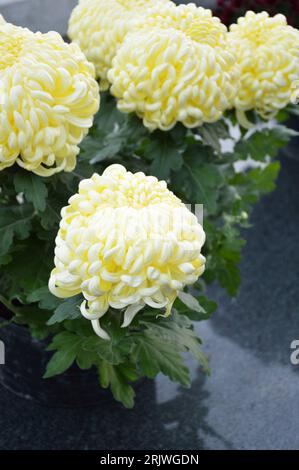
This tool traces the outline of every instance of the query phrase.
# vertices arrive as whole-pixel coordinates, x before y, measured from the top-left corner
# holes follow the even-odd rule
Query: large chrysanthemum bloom
[[[288,25],[286,19],[282,14],[271,17],[265,12],[257,14],[249,11],[245,17],[239,18],[238,23],[231,26],[229,35],[229,41],[236,55],[241,73],[240,87],[235,103],[241,123],[246,126],[246,119],[244,113],[249,110],[254,109],[265,119],[272,117],[281,109],[291,102],[292,88],[294,81],[299,79],[299,31]]]
[[[99,92],[97,83],[94,77],[94,67],[87,60],[76,44],[67,45],[58,33],[51,32],[46,34],[36,33],[4,22],[0,27],[0,170],[10,166],[16,162],[22,167],[42,176],[48,176],[60,171],[72,171],[76,164],[76,157],[79,152],[79,144],[92,125],[93,117],[99,106]]]
[[[179,121],[187,127],[195,127],[206,122],[215,122],[220,118],[225,110],[231,107],[237,91],[238,75],[233,54],[227,46],[227,30],[218,18],[213,17],[211,11],[191,4],[177,6],[170,4],[150,11],[143,25],[127,36],[113,61],[113,66],[107,75],[112,84],[111,91],[118,99],[118,108],[124,112],[136,112],[139,117],[143,118],[144,125],[151,130],[158,128],[162,130],[169,130]]]
[[[185,285],[193,284],[204,271],[205,259],[201,254],[201,249],[205,239],[205,234],[197,219],[175,195],[167,189],[166,183],[151,176],[146,176],[140,172],[133,175],[120,165],[110,165],[100,177],[97,173],[80,183],[79,193],[71,197],[69,205],[62,210],[62,218],[58,235],[56,239],[55,264],[49,283],[50,292],[59,297],[66,298],[82,293],[86,299],[81,306],[81,314],[92,322],[95,332],[104,339],[108,338],[107,333],[100,327],[99,320],[110,307],[124,311],[123,327],[128,326],[136,314],[146,305],[159,309],[165,308],[167,316],[176,297]]]
[[[102,90],[108,89],[107,73],[118,48],[123,41],[127,33],[132,30],[135,26],[146,13],[149,8],[155,5],[169,2],[169,0],[79,0],[79,4],[75,7],[70,18],[69,25],[68,34],[71,39],[78,44],[89,60],[94,63],[97,75],[100,79],[100,86]]]

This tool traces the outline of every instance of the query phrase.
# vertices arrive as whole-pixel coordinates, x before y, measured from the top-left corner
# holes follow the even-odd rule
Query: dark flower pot
[[[5,365],[0,365],[0,384],[13,393],[28,400],[33,400],[41,404],[53,407],[86,407],[90,406],[101,405],[104,400],[112,400],[112,396],[109,390],[102,389],[99,383],[96,370],[92,369],[87,371],[82,371],[75,364],[67,371],[59,376],[48,379],[42,379],[46,365],[52,353],[46,351],[46,342],[33,339],[26,327],[11,324],[0,330],[0,340],[4,341],[5,349]]]
[[[97,373],[95,369],[84,371],[80,370],[78,366],[74,365],[67,371],[59,376],[48,379],[42,378],[46,368],[46,365],[53,353],[46,351],[47,344],[46,341],[39,341],[32,338],[29,331],[26,327],[18,325],[12,323],[4,328],[0,328],[0,340],[3,341],[5,348],[5,364],[0,366],[0,384],[13,393],[28,400],[33,400],[41,404],[56,407],[86,407],[90,406],[101,405],[103,399],[108,400],[112,400],[111,392],[102,388],[99,383]],[[1,312],[1,317],[5,320],[9,319],[10,313],[0,304]]]
[[[48,379],[43,379],[47,364],[54,352],[45,351],[49,342],[32,338],[29,329],[25,326],[12,323],[0,329],[0,341],[4,342],[5,352],[5,364],[0,366],[0,384],[16,395],[49,407],[76,408],[103,406],[103,401],[110,402],[114,401],[112,393],[109,389],[103,389],[100,385],[97,372],[95,367],[89,370],[82,370],[75,364],[62,374]],[[13,316],[0,302],[0,318],[5,322]],[[145,377],[141,377],[133,384],[135,389],[149,382]]]

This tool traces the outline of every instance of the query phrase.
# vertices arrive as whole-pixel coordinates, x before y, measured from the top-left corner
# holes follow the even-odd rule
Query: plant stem
[[[0,322],[0,329],[4,328],[9,325],[15,321],[15,317],[14,315],[11,319],[3,322]]]
[[[0,303],[1,303],[11,312],[16,316],[18,314],[18,310],[17,309],[13,304],[0,294]]]

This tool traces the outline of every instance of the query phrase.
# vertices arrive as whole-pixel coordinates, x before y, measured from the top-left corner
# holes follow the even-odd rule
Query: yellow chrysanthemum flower
[[[97,83],[94,77],[94,67],[87,60],[76,44],[67,45],[58,33],[51,32],[46,34],[34,33],[26,29],[4,22],[0,27],[0,170],[10,166],[16,162],[22,167],[42,176],[48,176],[60,171],[72,171],[76,164],[76,157],[79,152],[78,145],[87,133],[93,122],[93,115],[97,112],[99,105],[99,92]]]
[[[69,23],[68,35],[73,41],[77,43],[90,61],[94,63],[96,70],[97,76],[101,79],[100,86],[102,90],[108,89],[109,83],[107,80],[107,74],[117,50],[127,33],[132,30],[141,18],[146,14],[148,9],[158,4],[167,3],[170,1],[168,0],[79,0],[79,3],[72,13]]]
[[[62,218],[58,235],[56,239],[55,260],[55,268],[52,272],[49,284],[50,291],[58,297],[67,298],[83,292],[85,300],[81,306],[81,314],[91,321],[97,334],[106,340],[109,335],[100,327],[99,320],[110,307],[121,310],[125,308],[123,327],[128,326],[136,314],[146,305],[159,309],[166,307],[166,314],[170,314],[171,307],[176,297],[185,285],[193,284],[204,271],[205,259],[201,254],[201,249],[205,239],[205,234],[197,219],[175,195],[167,189],[166,183],[151,176],[146,176],[141,172],[133,174],[120,165],[110,165],[101,176],[96,174],[80,183],[79,193],[70,198],[69,205],[62,210]]]
[[[134,32],[128,35],[113,61],[113,65],[107,76],[112,84],[111,91],[118,99],[118,108],[124,112],[136,112],[143,120],[145,126],[152,130],[156,129],[169,130],[179,121],[188,127],[194,127],[207,122],[215,122],[220,118],[225,110],[231,107],[237,91],[238,75],[233,54],[228,47],[226,27],[208,10],[191,4],[177,6],[170,4],[152,10],[141,27],[136,27]]]
[[[257,14],[249,11],[245,17],[239,18],[238,23],[231,26],[228,36],[232,48],[236,54],[241,73],[241,78],[239,92],[235,101],[235,106],[239,112],[240,119],[246,126],[246,120],[243,113],[254,108],[265,119],[272,117],[281,109],[290,103],[293,89],[292,88],[294,81],[299,79],[299,31],[288,25],[285,17],[279,14],[273,17],[269,17],[268,13],[264,12]]]

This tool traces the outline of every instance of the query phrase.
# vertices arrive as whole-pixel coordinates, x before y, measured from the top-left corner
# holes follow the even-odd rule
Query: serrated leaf
[[[234,152],[237,158],[242,159],[251,158],[258,161],[265,161],[267,156],[276,157],[279,150],[287,144],[291,137],[297,135],[298,133],[281,125],[270,129],[266,129],[258,130],[249,135],[249,137],[245,137],[236,144]]]
[[[101,93],[101,104],[100,111],[96,115],[94,119],[94,127],[100,130],[107,135],[107,134],[111,133],[114,129],[116,124],[121,125],[126,118],[126,115],[118,110],[116,104],[115,98],[111,96],[109,92],[105,93]]]
[[[109,364],[105,362],[102,362],[99,367],[99,377],[100,383],[103,388],[108,388],[109,384],[113,395],[116,400],[122,403],[125,407],[129,409],[133,408],[134,404],[134,400],[135,394],[134,390],[131,385],[129,385],[121,370],[116,366]]]
[[[76,343],[78,339],[77,335],[69,331],[63,331],[53,336],[51,343],[48,345],[47,350],[50,351],[62,349],[71,347],[74,343]]]
[[[239,267],[233,263],[226,262],[221,269],[220,266],[217,275],[217,279],[221,287],[227,290],[230,296],[234,297],[237,293],[241,280]]]
[[[33,212],[32,208],[27,204],[23,204],[18,206],[2,207],[0,209],[0,256],[5,255],[8,251],[15,236],[18,240],[23,240],[28,237],[30,232],[31,226],[31,220],[33,216]]]
[[[66,320],[72,320],[78,318],[80,318],[81,314],[79,309],[81,302],[82,304],[82,299],[81,295],[77,295],[66,300],[61,303],[56,309],[52,317],[48,320],[47,325],[53,325],[56,323],[60,323]]]
[[[61,202],[57,201],[56,198],[52,197],[48,200],[47,205],[47,210],[40,214],[40,221],[43,228],[47,231],[52,229],[58,225],[60,221],[60,214],[61,206],[62,208]]]
[[[144,151],[144,157],[152,161],[151,169],[151,173],[161,179],[166,179],[169,177],[171,170],[178,172],[181,168],[183,163],[183,159],[182,154],[178,148],[176,144],[168,134],[162,132],[156,131],[155,135],[152,135]]]
[[[275,187],[275,182],[277,178],[280,168],[280,163],[277,161],[269,164],[263,168],[255,168],[248,171],[244,173],[238,173],[231,179],[230,183],[239,189],[241,197],[244,202],[248,201],[249,203],[256,202],[259,198],[262,195],[272,191]]]
[[[55,335],[47,349],[49,351],[57,350],[51,358],[47,365],[46,371],[43,377],[45,378],[49,378],[62,373],[68,369],[72,365],[76,358],[78,353],[81,349],[80,345],[83,340],[75,334],[67,331],[63,331]]]
[[[114,158],[121,154],[121,158],[125,155],[132,155],[135,148],[139,146],[143,138],[148,132],[144,127],[141,120],[135,117],[119,112],[116,106],[115,99],[107,93],[102,95],[101,102],[101,110],[95,118],[94,125],[89,134],[83,141],[81,145],[82,153],[82,158],[88,159],[91,165],[93,165],[105,160]]]
[[[131,346],[130,340],[126,338],[122,338],[118,341],[110,341],[104,340],[94,335],[84,339],[82,343],[82,350],[94,352],[98,355],[98,357],[112,364],[118,364],[124,361],[124,359],[128,354],[130,350]]]
[[[217,209],[217,202],[219,194],[219,190],[223,182],[223,179],[219,169],[216,165],[212,164],[202,164],[204,165],[199,165],[195,168],[187,167],[189,174],[190,179],[192,182],[192,187],[193,199],[196,203],[204,205],[204,209],[210,214],[214,214]]]
[[[143,374],[149,378],[154,378],[160,371],[167,376],[173,381],[178,382],[186,387],[190,387],[190,380],[188,368],[185,365],[176,345],[164,340],[165,338],[154,337],[149,334],[151,333],[147,331],[142,335],[136,335],[135,340],[137,344],[135,354],[141,370]]]
[[[22,240],[26,239],[29,235],[31,227],[31,221],[33,217],[33,211],[31,206],[25,204],[20,206],[0,207],[0,256],[3,256],[7,254],[12,244],[14,237],[18,239]]]
[[[18,324],[25,325],[29,327],[31,333],[35,338],[39,339],[43,339],[47,337],[50,333],[49,329],[46,324],[48,317],[48,312],[45,311],[33,305],[24,305],[18,309],[17,314],[14,321]]]
[[[148,323],[144,323],[146,326],[146,336],[150,337],[153,343],[157,342],[158,349],[161,341],[164,345],[164,347],[170,351],[174,349],[175,353],[180,356],[177,352],[182,351],[189,351],[201,364],[206,372],[209,372],[209,367],[207,359],[201,350],[201,342],[194,332],[192,324],[188,318],[180,314],[173,313],[172,317],[169,317],[158,322]],[[174,362],[178,360],[173,358]],[[179,382],[178,378],[174,379]],[[160,370],[165,373],[163,369]]]
[[[217,302],[214,301],[202,295],[201,294],[198,298],[198,300],[200,304],[204,309],[207,316],[210,317],[218,307]]]
[[[12,259],[13,258],[9,255],[2,255],[4,256],[0,256],[0,266],[4,266],[10,263]]]
[[[80,348],[78,348],[76,358],[76,362],[79,368],[83,370],[87,370],[91,368],[97,361],[97,357],[89,351],[87,352]]]
[[[47,310],[55,310],[61,302],[61,300],[54,296],[49,290],[47,286],[44,286],[37,289],[38,290],[33,290],[27,297],[27,301],[31,303],[38,302],[40,308]]]
[[[47,365],[46,371],[43,378],[50,378],[56,375],[62,374],[64,372],[72,365],[76,358],[76,354],[75,345],[73,345],[68,349],[64,349],[56,351],[50,360]]]
[[[24,243],[14,243],[12,254],[12,262],[6,266],[5,270],[10,280],[10,285],[9,294],[10,298],[15,298],[19,300],[23,303],[29,303],[28,297],[32,296],[31,294],[47,284],[53,261],[53,247],[47,243],[37,239],[33,235]]]
[[[35,209],[39,212],[43,212],[46,207],[46,200],[48,192],[47,188],[45,183],[41,177],[31,172],[19,171],[14,177],[14,184],[15,188],[18,193],[24,193],[25,197],[27,201],[32,203]]]
[[[228,129],[226,124],[222,119],[217,122],[212,124],[204,124],[199,130],[199,134],[202,138],[203,144],[211,147],[217,154],[221,154],[221,146],[220,139],[224,139],[230,137]]]

